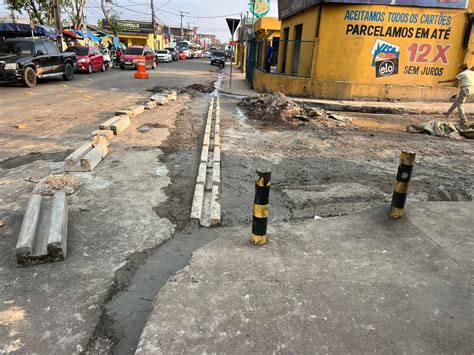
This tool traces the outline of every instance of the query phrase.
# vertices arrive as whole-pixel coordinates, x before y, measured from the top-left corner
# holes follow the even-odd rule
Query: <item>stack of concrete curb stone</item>
[[[65,260],[67,255],[67,241],[68,207],[65,191],[58,191],[50,198],[34,192],[29,200],[22,224],[16,247],[17,265],[22,266],[35,265],[50,262]],[[150,109],[154,108],[158,105],[163,105],[170,101],[178,100],[176,91],[169,91],[161,95],[154,95],[143,105],[133,105],[124,110],[117,111],[115,116],[109,119],[100,125],[98,130],[94,130],[90,136],[90,140],[82,145],[64,160],[64,168],[65,172],[85,172],[92,171],[107,155],[110,142],[115,136],[120,134],[132,125],[130,120],[145,112],[145,108]]]

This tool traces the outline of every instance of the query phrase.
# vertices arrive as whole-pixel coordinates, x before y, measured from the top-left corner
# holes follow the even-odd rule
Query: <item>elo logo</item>
[[[376,77],[385,77],[393,75],[398,74],[398,57],[397,59],[393,59],[376,62]]]

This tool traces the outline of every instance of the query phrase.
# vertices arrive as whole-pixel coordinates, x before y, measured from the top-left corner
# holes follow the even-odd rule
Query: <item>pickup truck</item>
[[[12,81],[20,82],[27,87],[32,87],[36,86],[38,78],[55,77],[61,77],[67,81],[73,80],[74,70],[77,64],[75,53],[61,53],[53,42],[41,39],[13,38],[0,43],[0,81]]]

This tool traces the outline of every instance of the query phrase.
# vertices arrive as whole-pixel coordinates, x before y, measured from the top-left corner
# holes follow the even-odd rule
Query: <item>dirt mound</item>
[[[309,122],[326,127],[344,127],[346,123],[350,123],[350,119],[342,116],[329,113],[321,109],[302,104],[297,103],[278,91],[277,93],[271,94],[265,94],[258,96],[245,98],[238,105],[244,107],[249,110],[248,114],[249,118],[258,120],[278,122],[283,122],[292,125],[303,125]]]

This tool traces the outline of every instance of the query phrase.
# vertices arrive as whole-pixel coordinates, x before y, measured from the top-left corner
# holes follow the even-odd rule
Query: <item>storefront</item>
[[[156,50],[160,49],[164,47],[164,40],[161,28],[158,25],[156,30],[157,34],[156,43],[154,40],[152,23],[126,20],[119,20],[118,23],[117,34],[121,42],[127,46],[140,45],[147,45]],[[112,30],[106,20],[102,20],[102,27],[108,31]]]
[[[372,4],[358,4],[356,0],[346,2],[330,0],[323,1],[309,0],[305,2],[280,1],[281,35],[278,63],[278,75],[272,77],[256,72],[253,79],[254,88],[262,90],[284,90],[289,94],[325,98],[349,99],[358,98],[424,100],[445,100],[454,88],[438,84],[439,80],[450,78],[457,74],[459,64],[465,61],[474,66],[471,55],[472,50],[468,20],[467,0],[395,0],[386,5],[384,0],[366,1]]]

